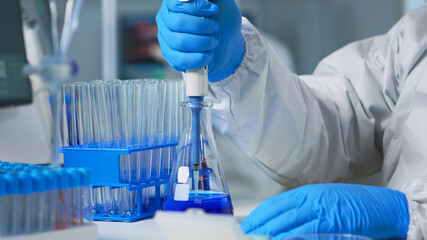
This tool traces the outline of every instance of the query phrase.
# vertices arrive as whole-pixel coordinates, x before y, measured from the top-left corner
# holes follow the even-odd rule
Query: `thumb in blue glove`
[[[362,235],[378,239],[406,238],[409,222],[408,204],[404,193],[387,188],[370,186],[346,184],[316,184],[305,186],[283,193],[265,201],[257,208],[242,222],[241,227],[243,231],[249,234],[274,236],[274,240],[281,240],[286,237],[304,234],[317,233],[341,233]]]
[[[239,67],[244,55],[245,49],[244,40],[241,31],[241,14],[234,0],[213,0],[211,3],[203,0],[191,0],[187,2],[181,2],[178,0],[164,0],[161,8],[156,17],[158,28],[158,37],[162,53],[167,62],[177,71],[184,71],[190,69],[197,69],[209,65],[209,81],[218,81],[229,76]]]

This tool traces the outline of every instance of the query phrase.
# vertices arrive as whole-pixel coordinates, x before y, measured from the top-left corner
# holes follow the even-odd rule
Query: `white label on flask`
[[[189,184],[177,184],[175,189],[174,200],[177,201],[188,201],[189,199]]]
[[[190,176],[189,167],[185,166],[180,166],[182,167],[179,167],[177,176],[178,180],[178,183],[186,183],[188,182],[189,174]]]

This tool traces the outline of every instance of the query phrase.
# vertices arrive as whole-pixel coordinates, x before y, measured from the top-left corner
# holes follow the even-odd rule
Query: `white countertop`
[[[158,226],[156,225],[155,221],[151,219],[146,219],[148,220],[144,220],[131,223],[119,222],[105,222],[97,221],[95,222],[98,228],[98,239],[103,240],[111,240],[124,239],[129,240],[133,239],[144,240],[167,240],[166,236],[162,232]],[[233,200],[234,213],[234,217],[240,222],[257,206],[263,201],[257,200],[252,199],[248,200],[242,199]]]

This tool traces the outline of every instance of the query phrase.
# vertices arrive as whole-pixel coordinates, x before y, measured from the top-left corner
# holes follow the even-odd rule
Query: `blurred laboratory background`
[[[237,0],[243,14],[257,27],[273,46],[286,64],[297,74],[311,74],[320,60],[335,50],[353,41],[384,33],[408,11],[424,5],[424,0]],[[168,79],[181,78],[181,74],[170,68],[163,59],[157,41],[157,27],[155,21],[155,16],[162,2],[161,0],[86,0],[82,9],[79,27],[72,41],[69,56],[79,64],[79,74],[75,81],[147,78]],[[0,161],[26,161],[34,163],[48,162],[49,157],[50,136],[49,123],[48,92],[40,80],[32,78],[33,96],[33,104],[12,108],[0,108]],[[247,157],[225,138],[217,134],[216,138],[232,197],[241,196],[253,196],[263,199],[283,191],[283,187],[274,182],[256,166],[256,163]],[[35,56],[44,55],[43,51],[27,50],[28,61],[36,61]],[[31,19],[28,19],[27,24],[31,24]],[[27,12],[29,18],[31,14]]]

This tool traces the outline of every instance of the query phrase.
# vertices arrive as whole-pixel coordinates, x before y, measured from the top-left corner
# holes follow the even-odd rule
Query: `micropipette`
[[[208,95],[208,67],[206,66],[200,69],[191,70],[187,70],[184,74],[184,78],[186,86],[186,94],[189,98],[191,106],[192,118],[192,129],[191,136],[192,141],[193,177],[193,181],[195,192],[196,197],[198,193],[198,183],[200,164],[200,112],[203,106],[204,97]],[[178,0],[183,2],[187,2],[190,0]]]
[[[189,70],[184,74],[186,83],[186,93],[189,98],[191,106],[192,120],[192,130],[191,134],[192,144],[193,174],[193,180],[194,184],[195,194],[197,197],[198,189],[198,183],[200,164],[200,146],[201,142],[200,137],[200,112],[203,108],[203,104],[204,96],[207,96],[208,90],[208,67],[203,67],[205,68],[194,70]]]

